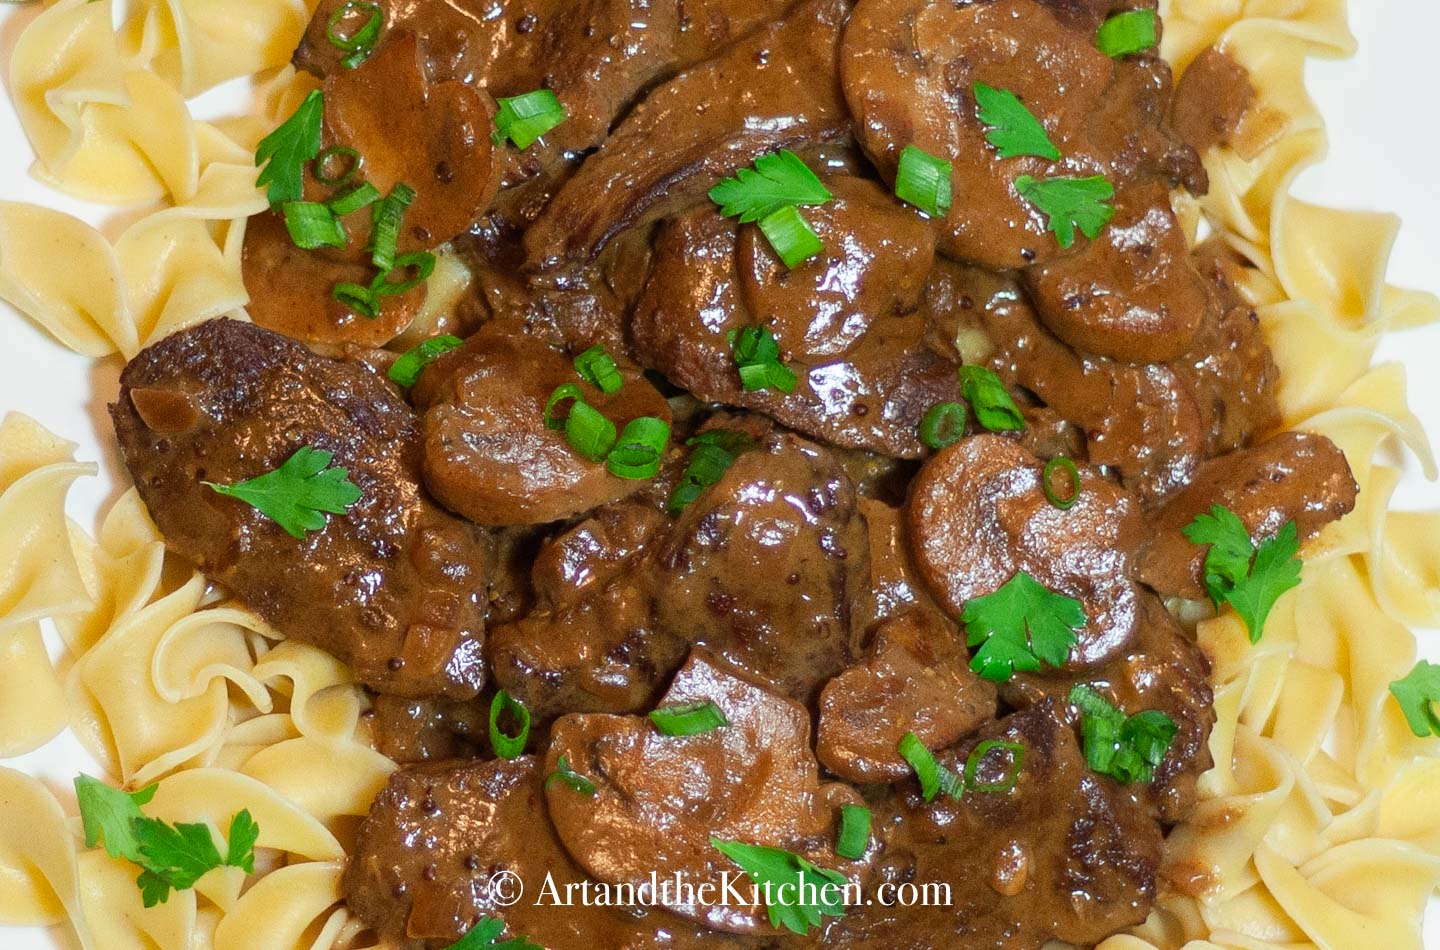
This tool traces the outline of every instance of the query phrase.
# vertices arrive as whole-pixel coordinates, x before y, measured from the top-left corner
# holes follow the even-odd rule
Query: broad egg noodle
[[[1289,197],[1290,182],[1326,150],[1324,126],[1302,83],[1306,59],[1353,52],[1342,0],[1175,0],[1165,5],[1164,53],[1178,71],[1214,43],[1249,70],[1260,98],[1234,144],[1207,154],[1211,193],[1183,210],[1193,225],[1202,217],[1254,266],[1247,286],[1282,374],[1279,395],[1286,427],[1325,434],[1344,450],[1361,488],[1359,508],[1308,545],[1303,585],[1279,601],[1257,646],[1232,613],[1199,622],[1197,638],[1212,662],[1218,719],[1198,813],[1171,835],[1159,904],[1143,927],[1103,942],[1102,950],[1420,947],[1423,912],[1440,876],[1440,742],[1413,737],[1387,688],[1416,662],[1415,626],[1440,626],[1440,517],[1389,510],[1399,471],[1378,461],[1381,447],[1397,438],[1435,475],[1429,443],[1406,404],[1403,368],[1371,365],[1380,336],[1440,319],[1440,301],[1384,284],[1395,218],[1320,208]],[[68,727],[114,778],[132,788],[164,779],[147,812],[168,821],[204,822],[218,831],[242,808],[260,824],[256,878],[226,867],[146,910],[129,863],[84,848],[78,820],[37,780],[0,768],[0,924],[69,926],[84,948],[362,948],[376,944],[340,900],[345,847],[395,764],[374,750],[363,715],[367,700],[344,664],[309,646],[288,641],[171,559],[133,489],[110,508],[94,537],[64,515],[68,487],[97,470],[27,417],[12,413],[0,427],[0,592],[0,757],[33,751]],[[132,355],[149,342],[217,315],[245,317],[239,254],[247,217],[267,207],[255,185],[254,146],[315,84],[286,65],[311,13],[300,0],[141,0],[116,30],[110,0],[55,0],[23,32],[11,63],[11,88],[43,181],[75,197],[113,203],[162,202],[112,242],[78,219],[38,206],[0,202],[0,295],[64,345],[87,356]],[[213,123],[193,120],[186,102],[219,82],[253,77],[258,114]],[[465,287],[464,266],[442,257],[429,307],[445,308]],[[50,664],[40,623],[54,623],[74,659],[62,678]]]

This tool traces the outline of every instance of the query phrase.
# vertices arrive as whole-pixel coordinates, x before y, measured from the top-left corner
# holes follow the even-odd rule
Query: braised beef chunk
[[[1130,578],[1133,555],[1143,539],[1143,520],[1134,497],[1090,469],[1081,472],[1074,505],[1066,509],[1052,503],[1042,487],[1043,464],[1013,440],[989,434],[970,437],[937,454],[922,468],[913,485],[908,508],[908,527],[919,569],[937,600],[957,619],[968,601],[995,592],[1022,570],[1046,587],[1082,602],[1088,619],[1066,665],[1094,666],[1127,648],[1137,632],[1138,589]],[[1054,489],[1063,496],[1072,490],[1069,484]]]
[[[651,547],[661,530],[664,516],[649,505],[637,502],[606,506],[542,546],[534,567],[535,607],[523,617],[491,627],[488,655],[496,684],[524,703],[538,720],[546,721],[567,712],[629,712],[648,708],[690,649],[686,630],[668,631],[656,627],[647,569]]]
[[[869,658],[843,671],[826,685],[820,696],[816,754],[823,765],[841,778],[858,783],[896,782],[913,774],[911,766],[897,751],[904,734],[912,732],[929,748],[946,748],[995,717],[996,687],[969,671],[969,657],[954,626],[930,611],[914,610],[879,624]]]
[[[411,397],[423,414],[425,487],[445,506],[476,523],[490,527],[551,522],[571,517],[636,492],[646,481],[620,478],[610,473],[603,461],[592,461],[576,452],[563,432],[546,424],[547,403],[558,386],[576,385],[587,403],[611,420],[619,431],[632,419],[652,416],[670,424],[670,410],[664,399],[637,370],[626,368],[620,388],[608,395],[581,378],[570,359],[524,333],[519,324],[492,320],[460,347],[428,366]],[[568,412],[568,404],[556,407],[555,413]]]
[[[804,0],[776,21],[651,91],[624,119],[596,153],[566,183],[524,237],[530,263],[543,267],[590,259],[622,231],[699,204],[716,181],[770,151],[834,139],[847,130],[849,121],[836,80],[835,59],[841,29],[849,12],[849,0]]]
[[[379,691],[404,695],[470,697],[484,684],[483,619],[491,550],[481,531],[439,509],[420,489],[420,437],[416,416],[390,386],[361,365],[316,357],[302,345],[254,325],[221,319],[187,329],[144,350],[126,367],[112,415],[122,451],[142,497],[168,543],[286,635],[324,648],[353,665],[361,681]],[[205,483],[231,484],[271,472],[305,446],[328,453],[362,494],[343,514],[328,515],[325,526],[296,539],[250,504],[212,491]]]
[[[398,770],[376,800],[361,830],[344,878],[345,897],[356,915],[391,943],[406,950],[450,947],[481,918],[505,920],[504,939],[522,935],[546,948],[608,948],[638,950],[655,947],[737,950],[753,944],[712,934],[697,925],[656,909],[580,905],[562,908],[542,905],[537,898],[548,885],[557,899],[590,882],[563,850],[544,806],[544,772],[538,759],[525,756],[509,761],[431,764]],[[525,896],[509,904],[495,898],[517,882]],[[496,890],[493,882],[509,880]]]
[[[1177,733],[1155,773],[1153,781],[1129,786],[1130,791],[1161,821],[1170,825],[1187,819],[1196,803],[1198,778],[1214,764],[1207,745],[1215,719],[1209,661],[1153,594],[1142,594],[1137,638],[1131,647],[1102,667],[1090,670],[1018,676],[1000,690],[1004,701],[1016,708],[1026,708],[1049,699],[1063,706],[1075,685],[1083,682],[1129,716],[1152,709],[1162,712],[1177,726]]]
[[[764,436],[757,448],[741,455],[720,480],[686,508],[654,554],[655,618],[659,628],[684,632],[731,663],[785,695],[805,701],[813,700],[822,684],[857,654],[860,632],[858,611],[869,581],[869,545],[854,488],[833,455],[821,447],[779,429]]]
[[[1251,449],[1238,451],[1206,463],[1189,486],[1153,515],[1152,533],[1139,559],[1138,577],[1164,595],[1204,600],[1203,567],[1207,548],[1191,543],[1182,532],[1198,515],[1219,504],[1234,512],[1257,542],[1275,536],[1287,522],[1294,522],[1301,541],[1309,539],[1327,525],[1354,510],[1358,489],[1344,455],[1327,437],[1286,431]]]
[[[925,412],[936,403],[959,398],[954,355],[930,344],[928,314],[919,307],[923,282],[933,258],[933,238],[916,217],[885,199],[878,186],[846,178],[829,181],[838,197],[813,219],[831,247],[815,271],[781,271],[755,225],[736,225],[708,207],[671,220],[658,232],[656,260],[633,317],[632,332],[637,358],[702,399],[758,410],[787,426],[835,445],[914,459],[924,452],[916,431]],[[748,326],[763,326],[774,335],[784,361],[798,377],[795,391],[743,390],[730,336]]]
[[[374,697],[371,726],[376,748],[387,757],[401,764],[472,757],[487,744],[487,707],[475,701],[410,698],[380,694]]]
[[[857,878],[865,863],[842,860],[832,851],[842,804],[861,804],[860,796],[846,785],[821,783],[811,744],[810,716],[805,707],[749,681],[704,650],[695,651],[660,702],[662,708],[713,702],[729,724],[693,736],[665,736],[646,716],[572,715],[556,721],[546,770],[559,769],[562,757],[571,769],[593,782],[594,795],[581,792],[562,780],[547,784],[547,803],[559,837],[572,857],[600,881],[642,883],[653,874],[721,887],[724,873],[735,873],[735,864],[712,844],[715,839],[789,850],[816,864]],[[738,933],[772,933],[764,907],[750,903],[706,904],[675,894],[666,908],[720,930]]]
[[[881,881],[948,884],[952,904],[902,908],[874,900],[835,920],[826,933],[825,946],[881,950],[932,950],[939,947],[1038,950],[1051,939],[1086,947],[1144,919],[1155,896],[1162,841],[1160,827],[1139,812],[1129,791],[1088,770],[1063,707],[1049,700],[995,722],[950,752],[937,756],[945,767],[960,771],[980,741],[997,740],[1022,744],[1026,750],[1014,787],[1008,791],[970,791],[958,799],[941,793],[928,803],[912,788],[875,819],[888,844],[876,865]],[[1014,764],[1007,753],[991,751],[976,772],[982,782],[1003,785]]]
[[[1255,103],[1257,94],[1246,69],[1217,47],[1212,46],[1201,53],[1187,66],[1176,86],[1171,115],[1171,122],[1177,134],[1199,153],[1217,145],[1230,144]]]
[[[994,350],[987,361],[1008,384],[1033,392],[1049,407],[1085,431],[1087,453],[1091,462],[1111,466],[1145,501],[1158,500],[1186,484],[1201,460],[1205,441],[1199,410],[1189,389],[1181,386],[1175,373],[1162,364],[1136,366],[1076,353],[1042,327],[1031,307],[1013,291],[1002,291],[989,301],[982,314],[983,328]]]
[[[1092,31],[1058,19],[1050,7],[1031,0],[958,4],[945,0],[861,0],[846,29],[840,62],[842,81],[859,140],[884,177],[893,181],[902,148],[912,145],[953,162],[952,190],[956,198],[942,223],[941,249],[948,255],[1000,268],[1018,268],[1050,257],[1059,249],[1040,212],[1020,195],[1014,184],[1019,175],[1035,177],[1104,175],[1121,190],[1132,179],[1194,177],[1195,156],[1166,132],[1161,121],[1167,101],[1168,68],[1155,59],[1114,61],[1096,48]],[[1062,157],[1058,162],[1032,156],[1003,157],[985,141],[987,128],[977,116],[976,83],[1013,92],[1039,118]]]
[[[729,662],[786,695],[807,701],[858,652],[861,612],[869,577],[868,542],[853,487],[830,452],[789,433],[752,425],[759,442],[673,521],[641,503],[601,509],[547,546],[536,563],[537,608],[520,621],[494,628],[490,656],[497,683],[545,718],[569,711],[634,712],[648,707],[693,644],[703,644]]]

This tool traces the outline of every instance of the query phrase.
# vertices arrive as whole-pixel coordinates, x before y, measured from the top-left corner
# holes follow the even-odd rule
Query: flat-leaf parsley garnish
[[[307,445],[300,448],[278,468],[261,476],[229,485],[204,482],[206,486],[219,493],[242,500],[272,520],[293,537],[302,540],[306,532],[324,528],[327,514],[341,514],[360,499],[362,491],[348,480],[348,469],[329,467],[333,454]]]
[[[320,150],[321,128],[324,107],[322,91],[315,90],[308,95],[292,116],[259,142],[256,153],[256,166],[263,166],[257,179],[257,186],[268,187],[267,196],[272,208],[278,208],[285,203],[299,200],[303,193],[303,173],[306,163],[316,158]]]
[[[1221,505],[1214,505],[1208,513],[1202,513],[1183,529],[1184,536],[1196,545],[1209,545],[1203,568],[1205,589],[1216,608],[1230,603],[1245,623],[1252,643],[1260,640],[1266,618],[1280,596],[1300,583],[1302,562],[1298,557],[1298,533],[1294,522],[1287,522],[1275,536],[1255,546],[1244,524],[1234,512]]]
[[[997,682],[1007,682],[1015,672],[1040,671],[1042,663],[1054,667],[1062,666],[1077,641],[1076,633],[1088,622],[1081,601],[1049,590],[1024,571],[1020,571],[995,592],[967,601],[961,618],[966,627],[969,646],[979,647],[971,661],[971,668],[982,677]]]
[[[1403,712],[1411,730],[1417,737],[1440,736],[1440,717],[1436,714],[1433,704],[1440,700],[1440,665],[1421,660],[1404,678],[1391,683],[1389,689]]]
[[[144,815],[140,808],[152,800],[159,786],[153,785],[131,794],[81,774],[74,782],[87,848],[102,842],[107,853],[135,864],[143,870],[135,882],[142,892],[142,901],[147,908],[167,901],[171,890],[187,890],[213,869],[229,866],[239,868],[247,874],[254,873],[254,849],[260,830],[247,809],[234,814],[230,822],[226,852],[222,856],[207,825],[199,823],[170,824]]]
[[[721,214],[726,217],[738,217],[741,223],[755,223],[786,207],[820,205],[832,200],[833,196],[809,167],[794,153],[783,149],[778,152],[760,156],[754,163],[754,168],[739,168],[733,178],[724,179],[709,190],[709,196],[721,209]]]
[[[989,127],[985,138],[997,151],[1001,158],[1033,156],[1056,162],[1061,158],[1061,153],[1049,138],[1044,126],[1012,91],[992,87],[977,81],[974,86],[979,121]]]
[[[1074,245],[1076,229],[1094,240],[1114,216],[1115,209],[1112,203],[1115,188],[1102,175],[1083,178],[1057,177],[1040,180],[1024,174],[1015,180],[1017,193],[1047,217],[1047,227],[1055,236],[1060,247],[1067,249]]]
[[[737,864],[759,889],[765,900],[770,924],[777,928],[782,927],[802,936],[822,924],[822,916],[838,917],[844,914],[843,893],[848,879],[838,871],[819,867],[798,854],[777,848],[734,841],[727,841],[711,836],[710,844]],[[814,903],[806,903],[805,899],[812,896],[819,899]]]
[[[502,919],[490,917],[481,917],[465,934],[460,940],[449,946],[446,950],[545,950],[522,935],[499,941],[506,925]]]

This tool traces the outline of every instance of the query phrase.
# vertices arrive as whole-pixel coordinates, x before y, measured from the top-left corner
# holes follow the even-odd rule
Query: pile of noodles
[[[1440,624],[1440,516],[1390,511],[1398,471],[1377,461],[1380,446],[1398,438],[1434,473],[1427,439],[1406,406],[1403,368],[1370,365],[1380,336],[1440,319],[1440,301],[1385,285],[1386,260],[1398,225],[1394,217],[1327,210],[1288,197],[1290,181],[1325,151],[1324,125],[1302,86],[1305,59],[1352,52],[1342,0],[1175,0],[1167,5],[1164,52],[1177,71],[1215,42],[1250,71],[1260,96],[1235,145],[1206,155],[1213,190],[1203,201],[1176,198],[1193,231],[1204,218],[1257,268],[1248,287],[1283,375],[1279,396],[1287,427],[1326,434],[1345,450],[1362,489],[1359,508],[1305,548],[1304,584],[1279,602],[1257,647],[1230,613],[1198,623],[1198,638],[1213,662],[1218,720],[1198,814],[1172,835],[1159,906],[1144,927],[1105,942],[1102,948],[1420,948],[1423,910],[1440,877],[1440,741],[1414,739],[1386,688],[1415,662],[1413,627]],[[103,515],[95,537],[65,516],[67,490],[97,467],[74,459],[74,446],[14,413],[0,429],[0,758],[32,751],[68,728],[118,782],[134,787],[162,779],[148,814],[220,827],[246,807],[261,827],[256,878],[225,867],[155,908],[143,909],[133,866],[83,846],[73,808],[26,774],[0,769],[0,924],[70,926],[85,948],[345,949],[375,945],[341,901],[339,877],[356,825],[396,764],[374,751],[363,715],[366,699],[347,668],[319,650],[285,639],[171,559],[133,490]],[[240,255],[246,218],[267,206],[255,183],[254,146],[315,84],[285,64],[311,14],[303,0],[137,0],[117,30],[110,0],[55,0],[26,27],[11,62],[11,88],[43,181],[72,196],[114,204],[156,203],[112,243],[84,222],[44,207],[0,202],[0,295],[67,347],[92,357],[131,356],[148,342],[211,316],[245,317]],[[261,113],[212,122],[192,120],[187,102],[220,82],[252,76]],[[462,291],[465,272],[451,260],[430,292],[432,314]],[[63,677],[52,666],[41,634],[52,623],[68,650]]]

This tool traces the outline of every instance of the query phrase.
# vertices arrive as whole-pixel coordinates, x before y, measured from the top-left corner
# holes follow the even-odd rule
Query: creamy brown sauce
[[[323,0],[294,61],[325,80],[324,144],[357,148],[364,181],[415,188],[396,251],[450,249],[472,280],[433,326],[466,338],[404,389],[386,378],[427,291],[391,296],[373,319],[334,300],[332,286],[373,276],[368,209],[343,219],[345,247],[301,252],[274,211],[251,221],[244,251],[253,325],[215,320],[150,346],[126,368],[114,424],[137,487],[169,544],[285,634],[341,656],[376,697],[369,721],[380,749],[403,764],[372,807],[345,874],[346,899],[363,922],[406,950],[447,948],[485,917],[552,950],[664,947],[1037,950],[1053,938],[1088,946],[1144,920],[1162,887],[1195,894],[1213,885],[1204,869],[1165,859],[1165,835],[1194,812],[1214,715],[1207,660],[1161,598],[1203,599],[1203,551],[1181,533],[1197,514],[1222,503],[1261,541],[1292,521],[1303,540],[1355,506],[1355,484],[1338,448],[1319,436],[1277,433],[1276,370],[1239,277],[1246,264],[1215,243],[1191,250],[1169,195],[1207,187],[1198,152],[1233,139],[1255,102],[1245,71],[1216,49],[1200,55],[1177,85],[1153,50],[1113,60],[1093,43],[1110,0],[683,0],[400,0],[384,3],[380,46],[353,70],[325,36],[340,0]],[[900,883],[948,885],[949,900],[929,907],[857,905],[801,936],[771,927],[765,908],[663,897],[650,906],[555,908],[497,902],[491,883],[508,872],[526,885],[634,885],[652,872],[702,883],[736,870],[710,837],[787,849],[873,896]],[[976,675],[965,610],[1021,572],[1084,611],[1064,659],[998,683]],[[788,268],[755,225],[724,217],[706,195],[717,181],[780,147],[795,151],[834,198],[802,210],[823,251]],[[271,472],[303,444],[333,453],[363,496],[296,540],[253,506],[207,489]],[[549,395],[567,383],[616,425],[647,416],[672,428],[654,476],[624,479],[543,421]],[[1176,733],[1149,780],[1123,783],[1091,767],[1071,690],[1080,684],[1125,713],[1160,712]],[[1019,177],[1103,177],[1114,187],[1114,219],[1066,249],[1015,183]],[[994,371],[1024,428],[988,433],[971,410],[953,445],[926,444],[920,425],[934,405],[963,400],[962,365]],[[1015,92],[1063,156],[1000,158],[975,114],[975,82]],[[490,140],[497,100],[544,88],[566,106],[567,119],[525,151]],[[932,218],[893,197],[900,152],[909,144],[952,160],[952,206]],[[796,383],[793,393],[742,386],[728,333],[768,329]],[[913,732],[943,768],[998,787],[926,798],[898,743]],[[487,718],[497,689],[523,703],[534,719],[523,756],[495,758]],[[681,510],[669,504],[695,453],[686,440],[725,432],[734,455]],[[663,736],[645,715],[660,705],[713,701],[729,724],[693,737]],[[577,376],[572,358],[598,343],[614,358],[622,387],[607,394]],[[842,805],[868,807],[873,833],[856,857],[835,853]],[[1046,464],[1062,455],[1077,464],[1073,507],[1047,496]],[[998,741],[1026,750],[1014,779],[986,750]],[[324,203],[340,192],[309,172],[303,198]],[[551,779],[563,759],[595,795]]]

